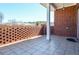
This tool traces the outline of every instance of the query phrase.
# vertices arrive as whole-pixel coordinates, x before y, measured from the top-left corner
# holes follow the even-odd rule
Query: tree
[[[0,11],[0,23],[2,23],[3,19],[4,18],[2,13]]]

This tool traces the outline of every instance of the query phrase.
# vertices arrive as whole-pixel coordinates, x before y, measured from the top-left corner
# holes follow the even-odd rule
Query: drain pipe
[[[47,6],[47,40],[50,40],[50,3],[48,3]]]

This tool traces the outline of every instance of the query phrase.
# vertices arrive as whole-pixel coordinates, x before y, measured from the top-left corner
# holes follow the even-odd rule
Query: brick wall
[[[41,35],[46,35],[47,29],[46,31],[47,27],[48,26],[44,25],[42,27],[41,33],[40,31]],[[50,34],[53,35],[54,33],[54,26],[50,26]]]
[[[30,38],[34,36],[37,36],[43,33],[41,33],[42,26],[30,26],[29,24],[29,26],[15,25],[10,26],[8,25],[0,25],[0,45],[11,43],[16,41],[25,39]]]
[[[77,20],[77,11],[76,4],[75,6],[65,7],[63,11],[63,9],[57,9],[55,12],[55,22],[53,23],[55,23],[54,27],[54,31],[55,35],[65,36],[76,37],[77,35],[77,22],[76,24]]]

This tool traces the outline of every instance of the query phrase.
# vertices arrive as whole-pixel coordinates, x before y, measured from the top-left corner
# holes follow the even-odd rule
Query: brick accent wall
[[[37,36],[43,33],[40,32],[42,28],[42,26],[29,26],[31,25],[28,26],[24,25],[26,26],[20,25],[11,25],[13,26],[5,25],[0,25],[0,45],[8,44],[9,43],[16,42],[16,41],[25,39],[30,38],[34,36]]]
[[[77,35],[77,11],[76,4],[75,6],[65,7],[63,11],[63,9],[57,9],[55,12],[55,20],[54,25],[55,23],[54,28],[54,34],[57,35],[63,36],[76,37]]]

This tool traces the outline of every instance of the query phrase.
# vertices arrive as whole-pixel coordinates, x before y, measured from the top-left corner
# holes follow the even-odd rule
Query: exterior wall
[[[79,3],[77,3],[76,7],[77,5],[77,10],[79,7]]]
[[[63,9],[57,9],[55,12],[55,20],[54,25],[55,23],[54,28],[54,34],[57,35],[63,36],[76,37],[77,35],[77,11],[76,4],[75,6],[65,7],[63,11]]]
[[[45,29],[47,29],[46,25],[44,25],[42,26],[42,30],[41,33],[40,31],[41,35],[46,35],[47,30]],[[54,26],[50,26],[50,34],[53,35],[54,33]]]
[[[25,39],[29,38],[40,35],[41,34],[40,30],[41,32],[42,26],[36,26],[24,25],[26,26],[20,25],[11,25],[13,26],[5,25],[0,25],[0,45],[8,44],[14,42]]]

